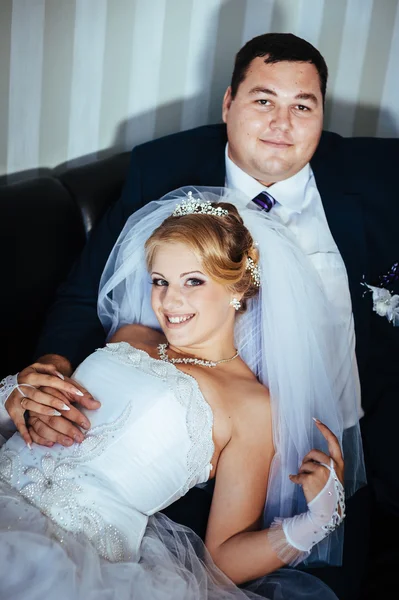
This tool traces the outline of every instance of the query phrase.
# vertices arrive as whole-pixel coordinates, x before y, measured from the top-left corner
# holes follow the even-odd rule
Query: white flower
[[[386,317],[394,326],[399,326],[399,295],[392,295],[387,289],[368,285],[369,284],[363,283],[372,293],[373,301],[373,310],[380,316]]]
[[[50,508],[54,499],[64,499],[68,505],[68,499],[71,493],[75,493],[80,491],[80,487],[73,483],[73,481],[68,477],[75,468],[70,464],[61,463],[57,467],[55,459],[49,454],[46,454],[41,461],[41,469],[34,467],[28,468],[24,473],[31,478],[32,482],[24,486],[21,491],[24,496],[43,508]]]

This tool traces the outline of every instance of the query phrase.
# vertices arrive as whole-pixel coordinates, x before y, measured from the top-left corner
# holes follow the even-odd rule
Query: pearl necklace
[[[237,350],[233,357],[216,361],[212,361],[196,358],[190,358],[186,357],[182,358],[169,358],[167,354],[168,343],[167,343],[157,345],[158,354],[161,360],[174,364],[194,364],[202,366],[207,367],[213,368],[222,363],[226,363],[231,361],[238,357],[239,354]]]

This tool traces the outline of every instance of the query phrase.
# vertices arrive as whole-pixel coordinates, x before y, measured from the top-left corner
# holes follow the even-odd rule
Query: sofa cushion
[[[99,220],[110,205],[118,200],[127,175],[131,152],[125,152],[85,165],[64,170],[55,171],[59,179],[74,198],[81,212],[86,234],[88,236],[92,228]]]

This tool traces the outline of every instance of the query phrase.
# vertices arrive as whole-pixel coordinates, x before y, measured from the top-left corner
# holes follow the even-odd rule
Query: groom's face
[[[315,151],[322,131],[323,115],[323,103],[318,72],[313,64],[287,61],[271,64],[264,64],[264,58],[255,58],[250,65],[245,78],[239,86],[236,95],[233,100],[230,87],[226,92],[223,103],[223,119],[227,126],[229,149],[229,156],[236,165],[263,184],[268,185],[288,178],[296,174],[309,162]]]

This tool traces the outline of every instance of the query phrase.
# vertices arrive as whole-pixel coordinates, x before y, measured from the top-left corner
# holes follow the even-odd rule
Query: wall
[[[234,55],[243,43],[255,35],[269,31],[292,31],[319,47],[331,69],[325,124],[326,128],[346,135],[399,136],[399,76],[396,58],[399,54],[399,0],[0,0],[0,174],[33,171],[40,166],[52,166],[66,162],[86,162],[168,133],[220,120],[220,103],[231,74]]]

